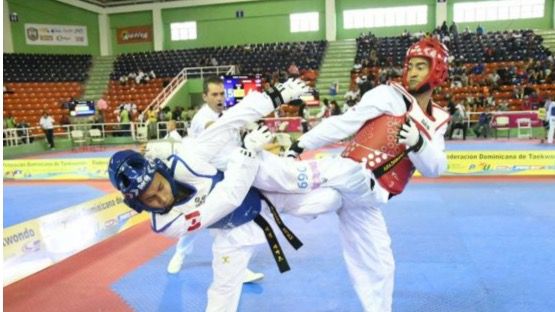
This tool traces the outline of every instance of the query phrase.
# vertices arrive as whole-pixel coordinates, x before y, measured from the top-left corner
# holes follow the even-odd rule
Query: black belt
[[[278,266],[280,273],[283,273],[290,270],[290,267],[283,251],[270,224],[259,214],[259,215],[255,217],[254,221],[263,231],[272,252],[272,254]],[[266,202],[271,212],[276,223],[285,237],[294,249],[299,249],[303,244],[283,222],[278,213],[277,210],[267,197],[260,193],[261,198]]]

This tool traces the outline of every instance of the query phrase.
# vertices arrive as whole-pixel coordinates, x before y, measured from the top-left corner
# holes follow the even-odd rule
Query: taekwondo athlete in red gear
[[[450,115],[431,101],[432,90],[447,80],[448,66],[447,61],[448,49],[435,39],[421,39],[408,49],[404,63],[402,85],[393,82],[379,86],[365,93],[360,102],[341,115],[328,118],[300,138],[292,147],[290,153],[297,156],[304,150],[310,150],[354,136],[341,155],[321,160],[313,166],[327,182],[322,185],[335,187],[342,194],[343,206],[339,214],[344,257],[355,289],[365,311],[391,312],[395,263],[390,245],[391,241],[380,209],[392,196],[401,194],[416,168],[426,177],[437,177],[447,169],[444,136]]]
[[[245,98],[242,103],[229,111],[228,117],[219,120],[198,138],[184,138],[182,145],[169,142],[154,142],[147,144],[146,154],[150,160],[133,151],[124,151],[114,154],[109,164],[109,174],[113,185],[124,194],[126,204],[137,211],[151,212],[151,226],[156,232],[177,237],[209,227],[214,236],[213,251],[213,263],[214,279],[208,291],[207,311],[236,311],[248,262],[254,251],[255,246],[265,241],[257,216],[262,213],[269,219],[269,203],[262,198],[267,197],[277,210],[298,216],[312,217],[322,210],[337,210],[341,205],[341,196],[333,189],[319,189],[307,194],[262,193],[252,188],[253,182],[260,189],[271,189],[276,181],[269,172],[257,179],[259,166],[258,153],[272,155],[276,162],[290,163],[290,160],[280,158],[261,149],[272,138],[264,127],[248,134],[243,141],[246,149],[237,147],[231,152],[227,148],[223,154],[222,149],[229,140],[242,125],[266,115],[265,111],[274,109],[282,103],[298,97],[306,92],[304,84],[297,81],[290,81],[278,87],[268,94],[255,92]],[[298,193],[305,193],[307,187],[294,179],[282,182],[278,191],[299,189]],[[205,155],[216,156],[225,163],[225,172],[219,170],[206,160],[211,160]],[[282,270],[283,254],[274,255]]]

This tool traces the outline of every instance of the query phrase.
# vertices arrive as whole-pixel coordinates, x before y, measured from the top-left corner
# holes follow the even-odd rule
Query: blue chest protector
[[[254,220],[259,214],[261,210],[261,200],[262,200],[260,192],[256,188],[251,187],[242,203],[233,211],[207,228],[226,229],[230,229]],[[181,162],[190,172],[192,174],[199,177],[208,177],[194,171],[184,160],[177,157],[175,157],[171,173],[173,177],[175,174],[176,163]],[[216,185],[224,179],[224,174],[222,171],[218,170],[216,174],[209,177],[212,183],[208,195],[213,190]],[[176,180],[176,185],[178,189],[186,186]]]

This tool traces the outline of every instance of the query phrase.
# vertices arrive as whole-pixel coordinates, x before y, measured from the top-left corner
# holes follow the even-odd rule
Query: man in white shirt
[[[224,106],[225,92],[222,80],[218,77],[210,77],[205,79],[203,85],[203,99],[205,102],[199,111],[196,113],[191,122],[191,127],[188,134],[196,137],[218,118],[222,113],[225,107]]]
[[[554,139],[555,129],[555,101],[552,101],[549,97],[546,101],[545,105],[546,109],[546,120],[548,124],[549,129],[547,133],[547,143],[552,144]]]
[[[196,113],[191,122],[191,126],[187,135],[194,138],[197,137],[223,114],[224,106],[225,92],[222,80],[218,77],[207,77],[203,83],[203,98],[205,102],[199,111]],[[169,263],[167,269],[168,273],[172,274],[176,274],[180,271],[186,256],[192,252],[195,235],[181,236],[176,246],[176,250]],[[255,273],[248,269],[244,283],[253,282],[260,280],[265,276],[261,273]]]
[[[39,123],[41,127],[45,133],[49,148],[54,149],[53,129],[54,123],[54,119],[49,115],[48,111],[44,111],[39,121]]]

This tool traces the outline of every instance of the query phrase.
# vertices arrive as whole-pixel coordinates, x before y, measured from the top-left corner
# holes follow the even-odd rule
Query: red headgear
[[[430,63],[430,71],[426,79],[416,86],[416,90],[419,90],[428,83],[430,90],[442,84],[448,78],[448,48],[437,40],[429,38],[424,38],[412,45],[408,50],[404,62],[403,75],[403,79],[402,81],[405,88],[408,88],[408,68],[409,60],[414,57],[422,57],[428,59]]]

